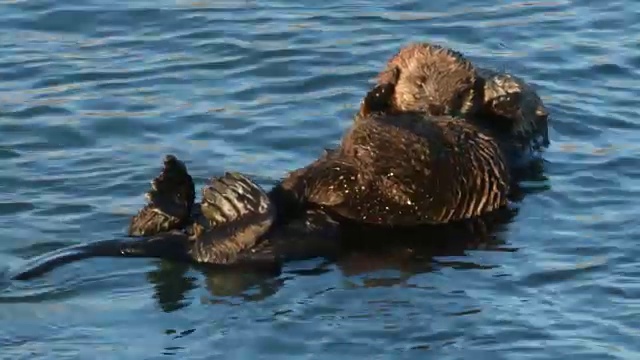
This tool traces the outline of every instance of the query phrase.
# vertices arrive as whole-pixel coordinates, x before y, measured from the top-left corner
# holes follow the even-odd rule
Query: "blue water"
[[[501,246],[411,262],[401,257],[350,257],[336,264],[315,260],[288,264],[279,277],[234,273],[209,274],[188,266],[146,259],[94,259],[68,265],[31,282],[0,283],[0,357],[4,359],[157,359],[264,358],[363,359],[433,358],[444,359],[640,359],[640,226],[639,221],[640,165],[640,3],[634,0],[608,1],[364,1],[204,1],[0,0],[0,203],[0,270],[20,266],[27,258],[70,245],[123,235],[130,217],[144,204],[143,195],[167,152],[184,159],[198,184],[229,169],[248,173],[268,188],[287,172],[310,162],[325,147],[336,145],[376,73],[404,43],[428,40],[458,49],[479,65],[511,71],[535,85],[551,111],[550,148],[545,152],[544,178],[530,183],[515,220],[496,235]]]

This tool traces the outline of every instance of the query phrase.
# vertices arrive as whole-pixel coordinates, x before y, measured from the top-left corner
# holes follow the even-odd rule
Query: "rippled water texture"
[[[480,65],[512,71],[534,84],[552,112],[551,147],[545,154],[545,178],[530,183],[516,219],[497,235],[497,246],[411,262],[401,257],[353,258],[335,264],[313,261],[289,264],[278,278],[236,273],[209,274],[191,267],[144,259],[95,259],[68,265],[32,282],[0,283],[0,356],[7,359],[62,358],[156,359],[168,354],[183,359],[295,356],[327,358],[550,359],[640,359],[640,252],[639,197],[640,123],[637,106],[640,95],[640,4],[636,1],[397,1],[392,4],[378,1],[205,1],[0,0],[0,223],[2,227],[0,259],[3,269],[18,266],[30,257],[64,246],[122,235],[130,218],[144,202],[142,195],[167,152],[185,159],[198,184],[229,169],[247,172],[268,188],[287,171],[310,162],[322,149],[336,144],[374,75],[397,49],[410,41],[429,40],[459,49]]]

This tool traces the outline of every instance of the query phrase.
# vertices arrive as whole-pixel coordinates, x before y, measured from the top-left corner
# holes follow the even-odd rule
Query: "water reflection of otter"
[[[376,87],[368,93],[354,122],[337,149],[328,151],[310,165],[292,172],[268,194],[244,176],[230,173],[212,180],[202,191],[202,202],[196,205],[194,185],[184,164],[171,155],[166,158],[163,171],[154,181],[148,196],[149,203],[132,219],[129,235],[144,237],[90,244],[66,250],[37,262],[34,267],[20,273],[15,278],[24,279],[37,275],[67,261],[94,256],[128,256],[157,257],[217,265],[274,265],[283,261],[336,255],[347,242],[343,235],[349,229],[391,228],[395,234],[402,229],[417,229],[462,223],[504,209],[512,185],[511,172],[518,164],[513,161],[526,151],[546,143],[546,113],[537,95],[521,81],[505,75],[493,74],[482,77],[462,55],[440,47],[421,44],[405,47],[389,62]],[[368,238],[359,243],[370,247],[374,242]]]
[[[356,229],[347,227],[341,230],[342,245],[339,252],[326,261],[318,261],[299,265],[295,264],[286,270],[286,276],[280,276],[280,269],[254,271],[249,267],[239,271],[224,268],[210,269],[206,266],[196,267],[202,273],[202,277],[193,277],[193,268],[181,264],[165,262],[158,265],[159,269],[149,273],[148,279],[153,285],[158,306],[167,313],[189,305],[187,293],[196,288],[206,288],[211,295],[211,302],[238,301],[248,302],[264,300],[278,292],[290,276],[314,276],[337,270],[346,277],[358,277],[363,274],[367,275],[360,286],[372,287],[401,285],[412,276],[448,267],[459,269],[492,269],[492,264],[477,263],[469,254],[469,250],[512,252],[516,250],[505,246],[506,226],[518,211],[505,208],[487,215],[455,224],[430,227],[395,229],[369,227]],[[354,238],[367,240],[366,244],[360,241],[348,241]]]

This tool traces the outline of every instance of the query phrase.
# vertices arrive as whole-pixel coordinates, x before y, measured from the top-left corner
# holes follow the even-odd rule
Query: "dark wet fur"
[[[509,187],[509,176],[497,145],[467,123],[447,118],[425,118],[420,114],[403,114],[391,116],[375,116],[362,120],[351,129],[336,152],[292,173],[279,186],[303,203],[321,206],[331,213],[354,221],[392,226],[407,226],[425,224],[437,224],[473,217],[496,209],[506,204]]]

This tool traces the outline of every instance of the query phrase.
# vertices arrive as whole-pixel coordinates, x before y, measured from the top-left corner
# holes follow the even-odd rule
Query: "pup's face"
[[[406,45],[394,56],[389,60],[386,67],[378,76],[378,85],[390,83],[395,83],[395,92],[393,96],[393,107],[402,111],[417,111],[437,116],[442,115],[463,116],[468,113],[472,113],[478,110],[480,103],[475,97],[478,84],[476,72],[472,64],[459,53],[447,48],[424,43]]]

